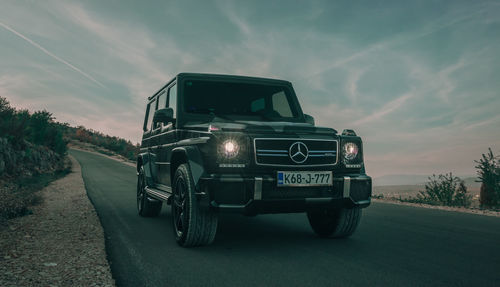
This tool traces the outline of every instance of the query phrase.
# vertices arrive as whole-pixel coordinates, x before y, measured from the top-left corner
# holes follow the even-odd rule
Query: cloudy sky
[[[452,172],[460,175],[475,174],[474,161],[491,147],[496,154],[500,153],[500,1],[494,1],[345,1],[67,1],[0,1],[0,96],[6,97],[13,106],[33,110],[45,109],[53,113],[58,121],[84,126],[139,142],[146,98],[179,72],[208,72],[282,78],[292,82],[305,112],[314,116],[317,124],[341,129],[352,128],[363,137],[368,172],[374,176],[390,174],[426,174]]]

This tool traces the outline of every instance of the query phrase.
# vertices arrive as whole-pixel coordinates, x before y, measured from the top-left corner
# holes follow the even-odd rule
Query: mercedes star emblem
[[[308,149],[306,145],[304,143],[300,142],[295,142],[290,146],[289,151],[289,155],[293,162],[298,163],[298,164],[302,163],[306,161],[308,157]]]

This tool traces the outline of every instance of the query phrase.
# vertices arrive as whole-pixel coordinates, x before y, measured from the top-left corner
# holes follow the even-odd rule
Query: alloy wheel
[[[173,219],[176,233],[178,237],[182,237],[186,227],[185,213],[186,193],[186,186],[184,181],[180,176],[176,182],[173,203],[172,208],[173,206]]]
[[[137,195],[137,208],[140,214],[142,211],[143,207],[143,203],[145,191],[145,184],[144,179],[143,172],[141,171],[138,178]]]

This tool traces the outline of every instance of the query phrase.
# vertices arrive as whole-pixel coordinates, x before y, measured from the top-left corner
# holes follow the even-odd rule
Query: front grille
[[[256,164],[261,165],[284,166],[317,166],[334,165],[337,163],[338,155],[338,142],[334,140],[304,139],[281,139],[277,138],[273,139],[260,139],[254,139],[255,155]]]

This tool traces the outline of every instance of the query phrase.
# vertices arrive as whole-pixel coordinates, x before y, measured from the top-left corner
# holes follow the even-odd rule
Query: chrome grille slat
[[[269,152],[284,153],[288,153],[288,151],[286,150],[267,150],[257,149],[257,152]]]
[[[285,154],[256,154],[259,156],[275,156],[286,157],[289,155]]]
[[[280,166],[302,166],[306,167],[319,166],[329,166],[336,165],[338,160],[338,140],[312,139],[288,138],[256,138],[254,141],[254,149],[255,161],[257,165]],[[308,147],[308,159],[304,162],[299,164],[292,161],[289,156],[289,149],[292,144],[298,142],[302,142]]]

